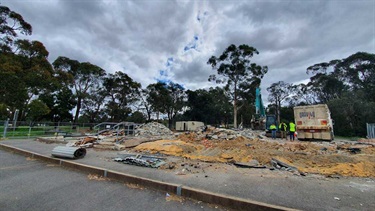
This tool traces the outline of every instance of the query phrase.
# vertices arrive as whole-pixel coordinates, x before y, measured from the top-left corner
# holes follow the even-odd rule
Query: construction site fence
[[[367,123],[367,138],[372,139],[374,139],[375,137],[375,123]]]
[[[18,122],[7,120],[0,120],[0,138],[28,138],[45,136],[75,134],[84,132],[88,132],[92,131],[94,134],[96,130],[92,130],[97,123],[83,123],[61,122],[32,122],[16,121]]]

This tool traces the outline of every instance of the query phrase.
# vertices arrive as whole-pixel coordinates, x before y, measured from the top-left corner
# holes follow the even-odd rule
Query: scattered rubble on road
[[[114,158],[113,160],[117,162],[121,162],[125,164],[135,165],[140,166],[146,167],[157,168],[165,164],[166,164],[165,159],[151,156],[147,156],[139,154],[135,155],[124,155],[121,157]]]

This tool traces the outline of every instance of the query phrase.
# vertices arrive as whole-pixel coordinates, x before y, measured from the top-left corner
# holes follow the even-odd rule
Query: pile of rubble
[[[135,131],[135,136],[151,137],[154,136],[173,136],[174,134],[171,130],[162,124],[155,122],[150,122],[152,123],[143,124],[137,127]]]
[[[165,158],[161,158],[159,157],[142,155],[138,154],[134,155],[129,154],[127,155],[122,155],[122,157],[119,157],[112,159],[117,162],[121,162],[125,164],[135,165],[139,166],[155,168],[158,168],[163,165],[167,163],[165,161]]]
[[[219,140],[232,140],[242,135],[237,131],[225,129],[223,129],[217,128],[219,129],[215,129],[206,134],[206,138],[210,139]]]
[[[234,130],[221,128],[217,128],[208,126],[203,126],[196,129],[195,132],[200,138],[204,138],[212,140],[233,140],[241,136],[251,139],[252,139],[257,136],[255,135],[253,130],[249,129],[241,130]]]

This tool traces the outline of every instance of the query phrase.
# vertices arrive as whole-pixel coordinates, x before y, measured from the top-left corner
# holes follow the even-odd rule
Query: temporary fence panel
[[[12,121],[0,121],[0,130],[2,138],[26,138],[56,135],[66,135],[70,134],[79,133],[90,130],[95,124],[86,123],[82,123],[78,124],[78,123],[73,124],[72,122],[28,122],[20,121],[16,122],[16,124]]]
[[[375,137],[375,123],[370,123],[372,124],[367,123],[367,138],[372,139],[374,139]]]

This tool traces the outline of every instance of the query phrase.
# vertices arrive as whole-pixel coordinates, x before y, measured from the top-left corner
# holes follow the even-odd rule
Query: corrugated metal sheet
[[[86,149],[77,147],[71,147],[61,146],[57,146],[59,147],[55,147],[52,151],[52,156],[56,157],[65,158],[69,158],[74,159],[83,158],[86,154]]]
[[[375,123],[370,123],[372,124],[367,123],[367,138],[370,139],[374,139],[375,137]]]

